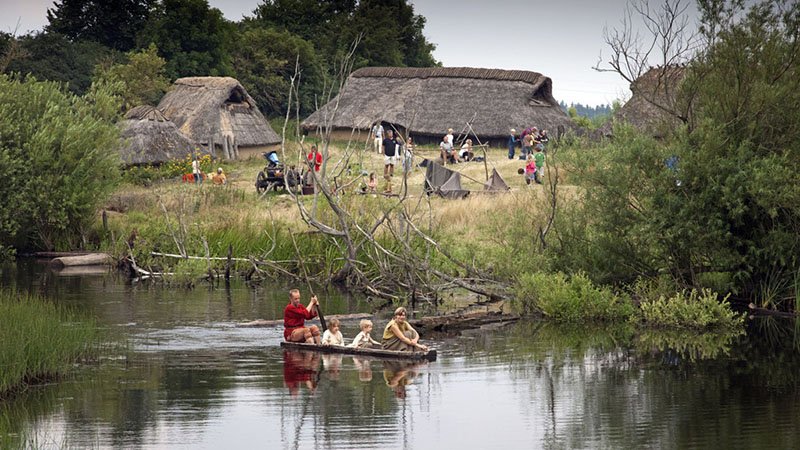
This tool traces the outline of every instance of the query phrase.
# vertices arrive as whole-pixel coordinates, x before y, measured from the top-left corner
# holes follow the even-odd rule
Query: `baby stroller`
[[[279,159],[276,151],[261,153],[267,161],[267,165],[257,175],[255,186],[258,193],[260,194],[272,189],[276,191],[280,188],[286,189],[286,182],[291,189],[300,184],[300,175],[292,166],[286,173],[286,178],[284,178],[284,166]]]

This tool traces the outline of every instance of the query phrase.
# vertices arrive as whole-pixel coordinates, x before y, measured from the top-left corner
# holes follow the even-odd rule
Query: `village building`
[[[685,67],[678,65],[651,68],[637,79],[630,85],[631,97],[615,114],[613,120],[621,122],[626,122],[641,131],[657,138],[662,138],[673,132],[677,127],[681,125],[688,114],[679,102],[678,90],[685,74]],[[601,129],[606,136],[612,135],[611,123],[607,123]]]
[[[182,133],[174,123],[165,117],[163,113],[153,106],[143,105],[134,108],[127,112],[123,121],[120,122],[121,130],[121,144],[119,152],[122,164],[126,166],[141,165],[157,165],[173,160],[184,159],[195,151],[194,145],[191,140]]]
[[[571,120],[560,108],[552,93],[552,82],[550,78],[532,71],[490,69],[459,67],[410,68],[388,67],[368,67],[357,70],[351,74],[339,95],[302,122],[304,132],[319,133],[327,127],[332,127],[332,138],[366,140],[373,125],[380,120],[385,129],[395,129],[405,136],[409,132],[417,144],[438,143],[449,128],[453,128],[457,137],[471,135],[467,122],[481,142],[499,146],[504,146],[511,128],[521,131],[532,126],[549,130],[552,136],[572,126]]]
[[[179,130],[195,143],[207,148],[216,157],[228,159],[242,159],[257,155],[278,148],[281,138],[273,129],[259,110],[254,100],[236,79],[229,77],[189,77],[176,80],[172,88],[161,100],[158,107],[168,119],[175,123]]]

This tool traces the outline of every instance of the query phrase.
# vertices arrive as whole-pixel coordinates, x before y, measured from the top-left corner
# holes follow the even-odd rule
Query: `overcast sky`
[[[629,92],[628,85],[617,74],[596,72],[592,69],[601,54],[607,59],[608,52],[603,39],[603,28],[619,26],[628,0],[491,0],[487,1],[467,0],[412,0],[416,13],[425,17],[427,21],[424,32],[428,40],[437,45],[433,56],[445,66],[453,66],[529,70],[541,73],[552,79],[554,95],[557,100],[593,105],[609,103],[617,98],[628,98]],[[0,30],[9,32],[14,30],[19,19],[18,34],[40,29],[46,24],[46,9],[53,6],[52,0],[0,0]],[[249,16],[262,0],[210,0],[211,7],[219,8],[227,19],[238,22],[245,15]]]

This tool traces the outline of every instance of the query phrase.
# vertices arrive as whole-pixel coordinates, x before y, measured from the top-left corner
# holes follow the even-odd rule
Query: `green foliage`
[[[628,320],[634,313],[634,307],[629,297],[625,294],[617,295],[609,289],[595,286],[585,275],[579,273],[570,277],[561,273],[525,272],[517,278],[514,290],[515,296],[514,306],[522,313],[539,313],[557,322],[578,323],[596,321],[614,322]]]
[[[215,8],[210,8],[207,0],[163,0],[153,11],[143,29],[136,37],[139,48],[155,44],[160,51],[161,56],[167,61],[166,72],[171,79],[188,76],[224,76],[232,73],[229,46],[230,36],[233,31],[232,25],[224,19],[221,11]]]
[[[0,368],[0,397],[10,390],[20,388],[25,384],[64,375],[76,361],[96,355],[99,347],[100,335],[99,330],[93,320],[57,306],[41,297],[21,294],[12,291],[0,290]]]
[[[640,304],[642,321],[648,326],[670,328],[685,328],[701,330],[716,328],[723,329],[741,329],[744,320],[744,316],[731,311],[727,295],[720,302],[717,294],[706,288],[701,291],[694,290],[678,292],[669,297],[663,295],[653,299],[643,299]]]
[[[138,105],[156,105],[170,86],[169,80],[164,76],[166,61],[158,56],[156,46],[152,44],[145,50],[128,52],[126,63],[114,64],[110,66],[97,66],[95,70],[95,82],[117,87],[119,88],[113,93],[122,99],[124,112]]]
[[[112,2],[99,0],[63,0],[53,2],[53,7],[47,10],[48,25],[45,31],[63,34],[74,41],[86,40],[96,42],[113,49],[127,51],[134,47],[136,34],[143,26],[157,0],[116,0]]]
[[[119,175],[117,167],[119,156],[113,149],[118,145],[118,130],[113,122],[119,107],[115,98],[100,87],[81,98],[69,93],[54,82],[39,82],[29,77],[23,80],[2,75],[0,79],[0,176],[5,181],[0,188],[0,194],[4,202],[4,208],[0,209],[0,248],[14,248],[73,249],[81,246],[83,234],[94,214],[97,206],[115,185]]]
[[[56,33],[37,33],[30,35],[23,36],[18,39],[21,54],[10,60],[6,69],[6,73],[30,74],[40,80],[46,80],[67,83],[69,90],[77,94],[84,94],[89,88],[92,81],[92,68],[104,60],[114,61],[120,55],[99,43],[88,41],[71,41],[64,36]]]
[[[306,115],[316,110],[315,97],[322,91],[325,69],[311,43],[289,32],[260,28],[251,28],[237,35],[232,46],[233,62],[237,79],[247,87],[248,92],[254,99],[264,113],[269,116],[283,116],[287,108],[290,80],[295,72],[295,64],[298,63],[301,76],[299,88],[301,115]]]

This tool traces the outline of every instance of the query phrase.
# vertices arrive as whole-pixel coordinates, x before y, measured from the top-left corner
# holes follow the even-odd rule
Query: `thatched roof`
[[[471,125],[478,136],[489,138],[505,138],[512,127],[520,131],[530,125],[555,130],[560,125],[568,126],[571,122],[553,97],[551,79],[539,73],[527,71],[471,68],[419,68],[370,67],[357,70],[351,74],[342,93],[303,122],[304,129],[313,130],[323,125],[338,101],[339,105],[336,116],[328,122],[336,128],[369,130],[376,121],[381,120],[408,129],[418,135],[443,136],[448,128],[459,130],[474,117]]]
[[[630,87],[632,96],[619,111],[615,116],[615,119],[627,122],[639,129],[660,138],[681,123],[672,112],[677,111],[677,91],[685,73],[685,67],[676,65],[663,68],[652,68],[632,83]]]
[[[143,105],[131,109],[120,124],[122,128],[121,136],[122,142],[120,153],[123,164],[129,165],[150,164],[157,164],[177,159],[181,159],[192,152],[194,146],[190,139],[181,133],[174,123],[170,121],[155,107]]]
[[[274,144],[282,141],[258,109],[254,100],[236,79],[228,77],[189,77],[176,80],[172,88],[163,98],[158,106],[165,116],[174,122],[182,132],[195,142],[207,144],[212,137],[216,145],[222,143],[224,135],[233,137],[239,146],[258,146]]]

